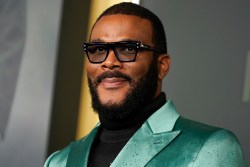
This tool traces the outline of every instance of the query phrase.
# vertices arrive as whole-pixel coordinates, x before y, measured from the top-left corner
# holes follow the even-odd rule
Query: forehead
[[[97,22],[93,28],[92,31],[90,38],[90,41],[98,41],[113,42],[125,40],[137,40],[143,42],[147,44],[152,44],[152,26],[149,20],[141,18],[137,16],[130,15],[116,14],[117,15],[112,15],[104,16],[99,20]]]

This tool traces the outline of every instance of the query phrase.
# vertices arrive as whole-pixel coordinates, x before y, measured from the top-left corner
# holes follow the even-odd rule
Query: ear
[[[159,55],[158,60],[158,78],[159,80],[163,80],[164,78],[167,74],[169,70],[170,66],[170,56],[167,54],[161,54],[163,55]]]

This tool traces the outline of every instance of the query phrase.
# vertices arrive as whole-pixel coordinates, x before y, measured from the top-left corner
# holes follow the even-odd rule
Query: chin
[[[107,90],[101,90],[100,88],[100,91],[98,91],[100,102],[104,105],[108,105],[113,104],[118,105],[122,104],[125,100],[128,94],[129,93],[125,93],[130,91],[128,89],[124,90],[125,89],[121,90],[111,90],[105,91]]]
[[[118,106],[123,104],[124,103],[124,99],[119,99],[115,98],[115,95],[114,98],[104,98],[104,99],[103,101],[101,97],[100,100],[101,104],[107,106],[107,107],[117,105],[115,106],[119,105]]]

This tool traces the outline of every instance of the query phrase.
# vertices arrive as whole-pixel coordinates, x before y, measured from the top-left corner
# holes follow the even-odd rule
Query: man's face
[[[153,51],[141,51],[137,53],[136,61],[132,62],[120,62],[116,57],[113,51],[111,50],[106,60],[99,64],[93,64],[89,62],[87,64],[87,74],[89,81],[90,88],[93,101],[93,93],[95,93],[98,99],[99,103],[104,106],[118,106],[123,104],[134,89],[138,89],[138,85],[143,86],[139,85],[144,81],[146,76],[154,75],[154,90],[146,89],[153,96],[157,96],[160,92],[159,85],[157,84],[158,80],[157,71],[157,60],[155,61],[155,65],[152,65],[153,59]],[[98,21],[92,31],[90,38],[90,42],[115,42],[132,40],[135,41],[140,41],[144,44],[148,45],[153,46],[152,39],[152,28],[151,24],[148,20],[135,16],[118,14],[116,15],[104,16]],[[154,97],[148,97],[152,99]],[[151,82],[150,80],[146,82]]]

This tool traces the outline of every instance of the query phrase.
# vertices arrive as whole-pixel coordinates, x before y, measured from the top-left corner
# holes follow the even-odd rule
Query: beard
[[[156,93],[157,87],[158,74],[156,58],[154,58],[149,68],[148,72],[137,81],[134,80],[129,76],[118,71],[108,71],[101,74],[93,83],[88,77],[88,83],[90,92],[92,99],[92,108],[102,117],[111,120],[121,120],[133,116],[134,113],[138,112],[147,104],[151,102],[154,97]],[[107,104],[103,104],[101,103],[97,89],[98,84],[104,79],[110,77],[124,78],[128,81],[130,85],[130,89],[125,97],[123,101],[118,104],[117,103]]]

